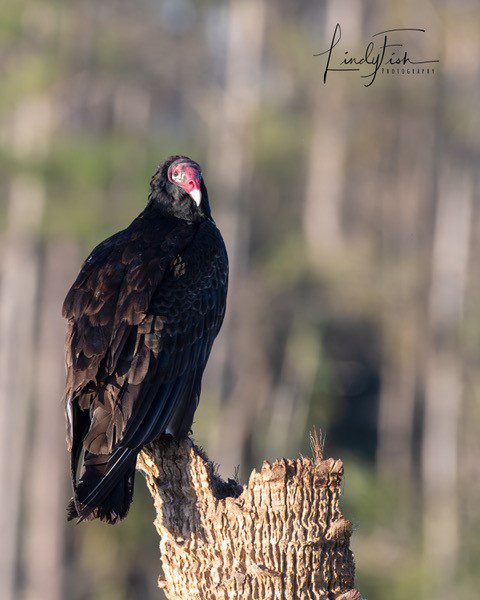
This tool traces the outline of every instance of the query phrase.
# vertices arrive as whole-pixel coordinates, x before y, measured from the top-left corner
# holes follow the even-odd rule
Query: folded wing
[[[227,261],[223,243],[213,223],[201,225],[204,231],[194,233],[183,223],[156,237],[144,233],[132,240],[131,232],[109,240],[95,250],[86,262],[65,302],[64,311],[69,321],[67,344],[67,411],[70,417],[70,442],[72,450],[72,476],[75,482],[78,461],[83,449],[95,471],[95,477],[88,477],[90,484],[76,486],[78,512],[85,517],[108,495],[132,464],[139,448],[164,432],[181,437],[188,433],[198,401],[202,376],[213,341],[219,330],[224,316],[227,281]]]

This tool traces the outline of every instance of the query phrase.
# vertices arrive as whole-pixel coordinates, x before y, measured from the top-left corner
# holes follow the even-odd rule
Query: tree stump
[[[317,458],[281,459],[271,464],[265,461],[260,472],[253,471],[246,486],[242,487],[234,480],[223,481],[216,473],[214,466],[205,455],[189,438],[180,442],[155,441],[139,455],[137,466],[145,474],[157,513],[155,524],[160,537],[161,558],[164,575],[158,581],[169,600],[218,600],[222,599],[295,600],[319,599],[332,600],[359,600],[360,596],[354,588],[354,558],[349,546],[351,523],[343,518],[339,506],[343,465],[340,460],[321,460],[320,452],[314,452]]]

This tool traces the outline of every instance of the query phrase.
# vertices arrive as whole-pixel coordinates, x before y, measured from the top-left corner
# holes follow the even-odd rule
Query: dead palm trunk
[[[359,594],[354,589],[354,560],[349,545],[352,524],[344,519],[339,508],[343,467],[340,460],[322,460],[318,440],[314,446],[315,461],[308,458],[276,460],[272,465],[265,461],[260,472],[253,471],[246,486],[242,487],[235,481],[224,482],[215,473],[213,463],[188,439],[179,444],[155,442],[140,455],[138,466],[144,473],[158,513],[155,524],[160,537],[161,558],[164,574],[158,581],[169,600],[217,600],[231,598],[299,600],[314,599],[359,600]]]

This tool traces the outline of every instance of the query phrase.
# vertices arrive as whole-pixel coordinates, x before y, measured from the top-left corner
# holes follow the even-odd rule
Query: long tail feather
[[[69,519],[79,517],[79,522],[99,518],[108,523],[114,524],[126,516],[133,497],[133,489],[137,451],[126,448],[119,448],[110,456],[92,455],[87,452],[84,460],[85,470],[75,490],[74,507],[70,503],[69,510]]]

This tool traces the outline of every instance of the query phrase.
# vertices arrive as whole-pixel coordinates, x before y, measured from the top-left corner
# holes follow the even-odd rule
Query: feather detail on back
[[[69,511],[70,517],[93,518],[98,517],[113,523],[126,514],[131,498],[136,455],[143,445],[166,432],[181,437],[188,433],[199,398],[202,375],[214,340],[221,326],[225,311],[228,269],[225,247],[216,226],[210,219],[194,224],[180,219],[159,217],[152,208],[147,208],[129,227],[97,246],[85,262],[64,303],[63,314],[67,318],[66,357],[67,377],[65,395],[75,497]],[[85,456],[83,473],[78,480],[77,471],[82,452]],[[105,499],[115,495],[115,508],[105,508]]]

